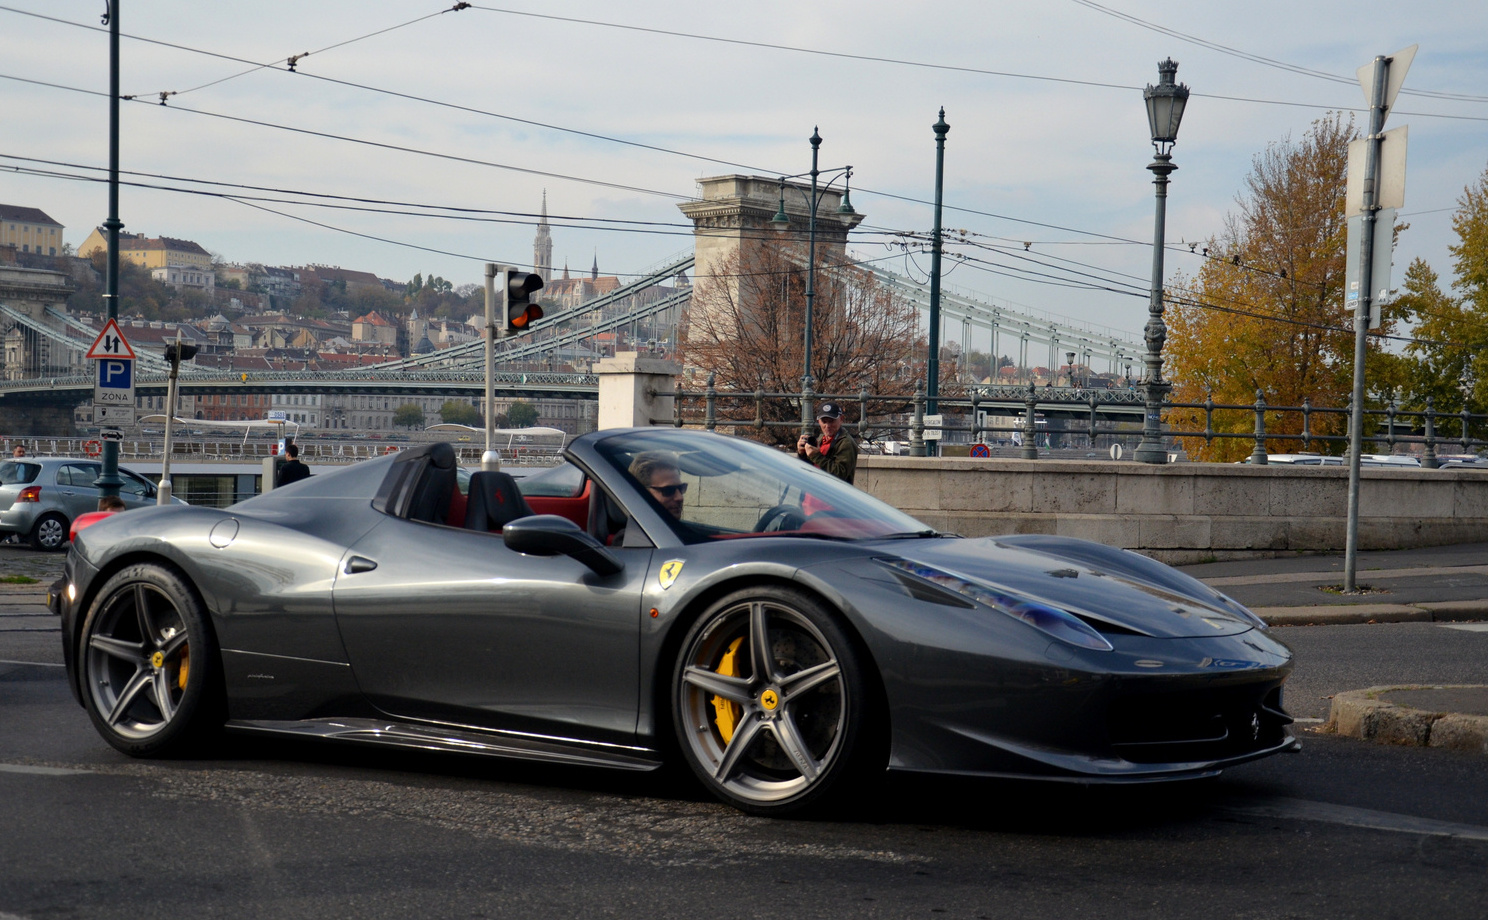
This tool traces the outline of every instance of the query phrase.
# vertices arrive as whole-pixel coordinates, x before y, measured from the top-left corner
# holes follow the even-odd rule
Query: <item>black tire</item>
[[[127,567],[110,578],[92,603],[84,623],[78,656],[84,704],[99,733],[115,748],[133,757],[152,757],[184,753],[215,736],[223,721],[220,656],[201,601],[186,580],[173,569],[151,563]]]
[[[757,586],[732,593],[712,605],[690,629],[682,645],[672,678],[672,716],[683,758],[705,787],[720,799],[749,814],[783,816],[826,807],[859,789],[863,781],[882,773],[884,762],[878,696],[854,642],[833,612],[805,593],[781,586]]]
[[[29,541],[32,547],[38,551],[53,552],[66,549],[69,544],[69,531],[70,523],[66,517],[54,512],[43,515],[37,520],[29,535]]]

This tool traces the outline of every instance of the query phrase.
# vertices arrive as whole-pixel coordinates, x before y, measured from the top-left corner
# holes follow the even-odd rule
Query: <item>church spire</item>
[[[598,278],[597,255],[597,248],[595,251],[593,264],[591,270],[591,280],[596,282]]]
[[[546,192],[544,188],[542,199],[541,211],[534,242],[534,273],[538,274],[546,282],[552,279],[552,254],[553,246],[548,218],[546,199]]]

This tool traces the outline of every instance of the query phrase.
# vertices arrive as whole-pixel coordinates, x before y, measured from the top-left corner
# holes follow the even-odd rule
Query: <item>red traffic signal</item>
[[[510,335],[530,331],[532,324],[543,317],[543,309],[532,300],[532,294],[545,285],[540,275],[507,269],[503,291],[505,326],[505,334]]]

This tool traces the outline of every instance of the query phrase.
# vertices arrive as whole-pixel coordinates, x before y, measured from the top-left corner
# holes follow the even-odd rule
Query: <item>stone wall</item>
[[[1158,466],[1124,462],[989,460],[865,457],[860,460],[855,485],[934,527],[972,537],[1010,533],[1045,533],[1080,537],[1127,548],[1173,563],[1276,555],[1289,552],[1342,552],[1345,546],[1348,470],[1342,467],[1320,468],[1187,463]],[[1389,549],[1488,541],[1488,471],[1364,469],[1361,473],[1359,549]]]
[[[74,409],[70,406],[31,406],[19,407],[0,403],[0,431],[8,435],[34,437],[70,437],[74,435]]]

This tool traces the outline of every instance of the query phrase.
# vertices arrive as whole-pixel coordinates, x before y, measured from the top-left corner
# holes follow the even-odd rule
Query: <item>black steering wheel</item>
[[[806,518],[805,512],[799,505],[787,504],[779,504],[768,509],[761,516],[752,530],[756,533],[786,531],[799,529]]]

